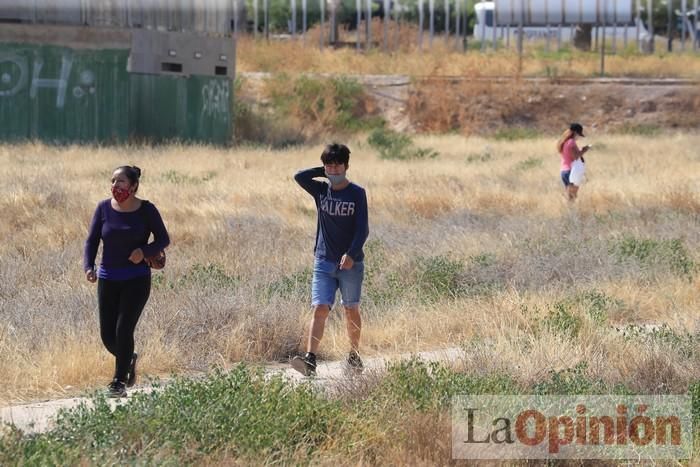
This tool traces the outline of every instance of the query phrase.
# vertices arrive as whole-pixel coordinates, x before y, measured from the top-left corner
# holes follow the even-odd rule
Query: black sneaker
[[[350,369],[355,371],[359,373],[363,371],[364,367],[361,359],[357,351],[351,350],[347,358],[347,364]]]
[[[292,367],[300,373],[305,376],[316,376],[316,359],[313,353],[308,352],[303,356],[295,356],[290,362]]]
[[[115,378],[108,386],[108,397],[115,398],[127,397],[126,387],[125,383]]]
[[[127,375],[126,387],[133,387],[136,382],[136,365],[138,354],[134,352],[131,359],[128,376]]]

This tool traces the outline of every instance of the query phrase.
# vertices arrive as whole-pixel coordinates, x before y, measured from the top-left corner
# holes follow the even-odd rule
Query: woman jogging
[[[135,385],[137,355],[134,351],[134,332],[141,313],[149,297],[151,285],[151,270],[144,259],[155,255],[169,245],[169,236],[158,210],[152,203],[135,197],[139,187],[140,169],[134,166],[120,166],[113,172],[111,183],[112,198],[101,201],[96,208],[85,244],[84,255],[84,268],[88,282],[99,282],[97,287],[101,338],[106,348],[116,358],[114,378],[108,387],[110,397],[126,397],[126,388]],[[100,267],[95,270],[95,260],[100,240],[102,241],[102,255]],[[153,242],[147,243],[152,232],[154,237]]]
[[[583,162],[583,155],[589,150],[591,146],[587,145],[579,149],[576,143],[579,137],[584,137],[582,124],[576,123],[572,123],[569,128],[562,135],[557,144],[557,150],[561,156],[560,174],[569,200],[572,201],[576,199],[579,187],[579,184],[573,183],[570,179],[573,162],[579,159]]]

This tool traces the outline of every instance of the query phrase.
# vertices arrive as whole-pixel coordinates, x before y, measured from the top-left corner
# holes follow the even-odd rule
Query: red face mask
[[[128,199],[130,195],[129,191],[127,189],[116,187],[112,187],[111,191],[114,198],[118,203],[121,203]]]

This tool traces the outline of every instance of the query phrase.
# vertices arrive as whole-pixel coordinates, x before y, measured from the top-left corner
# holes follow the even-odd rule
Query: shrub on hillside
[[[376,128],[370,135],[368,139],[368,144],[379,152],[380,158],[385,159],[396,159],[401,160],[431,158],[437,157],[439,153],[429,148],[419,148],[415,146],[411,138],[407,135],[385,128]]]

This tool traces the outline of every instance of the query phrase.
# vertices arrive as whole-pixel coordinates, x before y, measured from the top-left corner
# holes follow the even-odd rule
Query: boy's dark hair
[[[349,162],[350,151],[346,145],[335,143],[333,143],[326,146],[321,156],[321,160],[324,165],[329,164],[342,164],[347,166]]]

